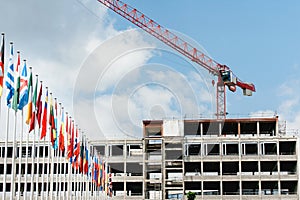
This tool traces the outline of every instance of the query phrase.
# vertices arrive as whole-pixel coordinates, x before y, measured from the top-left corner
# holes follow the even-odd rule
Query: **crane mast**
[[[242,81],[235,76],[228,66],[220,64],[190,44],[159,24],[142,13],[136,9],[123,2],[119,0],[96,0],[131,22],[151,35],[155,37],[181,54],[199,65],[204,68],[215,76],[218,76],[217,88],[216,103],[216,115],[218,119],[225,119],[227,114],[226,109],[226,91],[225,86],[227,86],[230,91],[235,92],[237,86],[243,90],[243,94],[247,96],[251,96],[253,91],[255,93],[255,86],[251,83],[247,83]]]

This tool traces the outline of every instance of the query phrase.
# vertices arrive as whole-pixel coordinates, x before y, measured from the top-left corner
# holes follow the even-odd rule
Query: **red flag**
[[[64,136],[65,131],[64,116],[64,109],[62,106],[61,113],[61,123],[60,127],[59,142],[59,150],[60,148],[61,152],[64,152],[65,148],[64,139],[65,141]]]
[[[41,126],[41,122],[42,108],[42,103],[41,99],[42,93],[42,82],[40,88],[40,89],[36,103],[36,111],[37,109],[36,114],[36,118],[40,129]]]
[[[2,34],[2,43],[0,51],[0,96],[1,98],[3,92],[3,88],[4,72],[4,61],[5,45],[4,34]]]
[[[76,131],[75,142],[73,152],[73,166],[74,168],[74,165],[77,170],[80,164],[79,158],[80,156],[79,157],[80,151],[80,143],[78,135],[78,129],[76,126]]]
[[[32,105],[35,107],[32,112],[30,121],[29,126],[30,124],[29,130],[29,134],[33,129],[34,131],[35,125],[36,117],[35,119],[36,113],[36,108],[37,110],[36,105],[37,94],[38,84],[38,75],[36,75],[36,82],[34,91],[32,99]],[[42,81],[41,83],[41,88],[42,86]]]
[[[48,96],[48,88],[47,88],[45,101],[44,106],[43,116],[42,123],[41,139],[42,139],[46,136],[47,130],[47,112]]]
[[[35,126],[35,110],[33,110],[32,115],[30,122],[29,133],[33,130],[34,130]]]
[[[70,120],[69,126],[68,139],[68,159],[69,157],[71,164],[72,162],[73,153],[74,137],[74,122]]]

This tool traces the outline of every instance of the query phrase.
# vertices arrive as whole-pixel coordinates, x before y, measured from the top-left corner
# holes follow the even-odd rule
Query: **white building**
[[[64,155],[53,150],[49,142],[42,142],[34,141],[22,142],[18,141],[16,142],[8,141],[10,142],[0,141],[0,199],[72,199],[108,199],[104,192],[97,190],[95,184],[85,175],[83,175],[73,169]]]
[[[286,134],[285,129],[280,127],[278,117],[270,118],[227,119],[223,121],[207,119],[195,120],[155,120],[143,121],[144,127],[144,136],[142,140],[119,140],[95,141],[94,146],[107,157],[113,176],[113,191],[114,199],[179,199],[186,198],[186,193],[190,191],[197,193],[197,199],[253,199],[279,199],[299,199],[299,138],[294,135]]]
[[[299,138],[295,135],[285,133],[285,128],[281,128],[277,117],[269,118],[227,119],[222,121],[209,119],[189,120],[153,120],[143,121],[144,129],[144,137],[140,139],[127,139],[95,141],[89,142],[104,157],[111,168],[112,176],[113,199],[185,199],[187,192],[191,191],[197,193],[197,199],[227,199],[234,200],[249,199],[253,200],[260,199],[270,199],[274,200],[285,199],[299,199],[300,189],[298,184],[299,178]],[[0,144],[0,185],[1,199],[10,199],[11,193],[15,199],[51,199],[107,199],[103,192],[95,192],[94,185],[90,183],[86,176],[69,173],[71,168],[64,156],[55,156],[48,144],[35,142],[31,141],[20,149],[20,143],[15,141],[16,149],[14,160],[13,145],[12,141],[6,144],[3,140]],[[4,153],[7,147],[7,154]]]

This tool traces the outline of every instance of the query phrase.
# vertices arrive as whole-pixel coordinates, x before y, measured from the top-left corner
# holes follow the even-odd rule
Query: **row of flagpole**
[[[100,191],[110,196],[112,192],[111,182],[106,181],[109,173],[109,167],[97,151],[91,146],[82,132],[75,123],[74,119],[66,113],[66,118],[64,108],[60,102],[58,113],[57,99],[52,97],[52,93],[48,96],[48,87],[44,96],[44,108],[42,97],[43,86],[42,81],[38,82],[38,75],[36,75],[35,87],[33,88],[32,68],[30,67],[30,75],[28,78],[26,59],[21,70],[20,52],[17,52],[17,64],[15,68],[13,42],[10,43],[10,48],[9,63],[7,67],[7,72],[4,71],[5,59],[5,41],[3,33],[0,54],[0,114],[2,111],[1,102],[3,97],[4,81],[7,89],[6,94],[7,113],[6,122],[4,179],[3,188],[3,199],[6,199],[7,167],[8,136],[11,130],[10,119],[10,113],[13,112],[14,116],[13,128],[12,169],[10,184],[10,199],[12,200],[16,190],[18,190],[17,200],[21,198],[21,191],[23,190],[26,196],[28,189],[32,200],[34,191],[41,191],[42,198],[53,200],[53,190],[57,193],[55,197],[59,196],[57,192],[66,192],[65,182],[61,184],[63,180],[68,180],[67,189],[65,196],[69,199],[73,195],[70,190],[81,188],[87,188],[91,182],[93,195],[98,194],[96,191]],[[33,134],[33,141],[31,151],[31,166],[30,191],[28,188],[27,179],[28,167],[29,159],[28,155],[29,149],[29,134]],[[18,157],[18,188],[15,187],[15,172],[17,149],[17,144],[19,148]],[[23,134],[26,133],[25,158],[25,169],[23,169]],[[42,174],[47,173],[46,179],[42,175],[42,183],[40,187],[39,177],[34,177],[35,171],[38,175],[41,171]],[[42,171],[40,169],[40,156],[41,146],[43,150]],[[25,174],[25,182],[24,187],[22,190],[21,179],[22,174]],[[63,174],[64,178],[61,179],[62,166],[64,166],[64,173],[68,168],[68,174]],[[18,123],[19,114],[18,110],[21,110],[21,121]],[[20,134],[18,144],[16,141],[17,132]],[[27,107],[26,120],[24,118],[24,111]],[[74,177],[78,184],[73,186]],[[46,140],[47,133],[49,133],[50,140]],[[46,149],[48,149],[48,158],[46,161]],[[54,171],[56,172],[54,185]],[[63,137],[66,132],[67,138]],[[48,103],[50,103],[50,107],[48,110]],[[82,139],[80,140],[79,130]],[[76,173],[75,177],[72,170]],[[40,86],[38,93],[38,84]],[[82,195],[82,191],[80,191],[80,196]],[[17,127],[19,123],[21,127]],[[44,192],[48,193],[44,196]],[[90,196],[84,193],[85,196]],[[35,163],[35,156],[37,158]],[[45,181],[47,184],[45,188]],[[75,192],[78,199],[79,197]]]

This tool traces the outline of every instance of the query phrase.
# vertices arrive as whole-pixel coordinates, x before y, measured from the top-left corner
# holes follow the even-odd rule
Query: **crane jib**
[[[240,87],[243,91],[244,95],[251,96],[253,91],[255,93],[255,87],[253,83],[242,82],[238,77],[234,76],[230,68],[225,65],[221,65],[208,56],[167,29],[157,23],[136,9],[126,4],[119,0],[96,0],[126,19],[158,39],[178,52],[191,60],[207,70],[214,75],[218,77],[219,81],[223,79],[229,77],[222,77],[222,74],[230,73],[230,79],[225,80],[223,86],[227,85],[229,89],[234,92],[236,86]],[[216,115],[220,118],[225,118],[227,112],[225,107],[226,103],[225,96],[225,91],[218,83],[217,94],[217,111]]]

